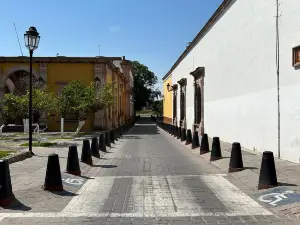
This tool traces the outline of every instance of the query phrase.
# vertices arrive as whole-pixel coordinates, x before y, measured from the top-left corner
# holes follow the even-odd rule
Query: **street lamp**
[[[36,29],[36,28],[32,26],[29,29],[24,35],[25,42],[25,46],[28,48],[30,55],[30,68],[29,87],[29,151],[30,151],[32,155],[34,155],[32,151],[32,59],[33,51],[38,48],[40,38],[39,34]]]
[[[177,90],[177,84],[174,84],[172,87],[168,82],[167,86],[166,84],[168,92],[175,91],[173,90]]]

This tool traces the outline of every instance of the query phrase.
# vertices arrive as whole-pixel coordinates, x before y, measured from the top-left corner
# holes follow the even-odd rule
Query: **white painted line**
[[[220,200],[227,208],[229,212],[240,215],[240,214],[249,215],[272,215],[272,213],[265,209],[261,206],[255,201],[235,186],[223,177],[221,176],[209,175],[205,175],[200,177],[206,184]]]
[[[28,212],[20,213],[0,213],[0,221],[7,217],[18,217],[22,218],[37,217],[125,217],[175,217],[198,216],[231,216],[254,215],[274,215],[265,209],[239,189],[224,178],[224,174],[214,175],[162,176],[123,176],[133,178],[133,183],[128,205],[133,207],[135,211],[127,213],[99,213],[109,195],[115,178],[123,178],[118,176],[101,177],[97,177],[93,179],[89,179],[81,188],[78,193],[60,213],[32,213]],[[184,181],[184,177],[200,177],[205,183],[227,208],[229,212],[204,213],[201,207],[196,202],[195,198]]]
[[[85,217],[89,218],[94,217],[114,217],[112,218],[119,217],[139,217],[137,218],[145,217],[143,214],[139,213],[87,213],[79,212],[77,213],[0,213],[1,215],[0,219],[7,218],[54,218],[52,217],[59,218],[70,218]],[[195,217],[202,216],[200,217],[211,216],[237,216],[258,215],[274,215],[270,213],[266,214],[258,213],[260,214],[251,213],[247,213],[247,214],[239,212],[227,212],[229,213],[221,212],[212,213],[190,212],[183,213],[181,212],[175,212],[166,214],[170,217],[183,217],[188,216]],[[158,215],[150,215],[149,217],[153,218],[154,217],[158,217]]]
[[[98,213],[103,206],[109,194],[113,184],[114,180],[114,178],[110,177],[98,177],[87,180],[87,181],[78,192],[76,196],[72,199],[62,212],[65,213],[76,212],[76,213],[80,212],[87,213]]]
[[[157,178],[155,177],[160,178],[164,178],[166,177],[167,179],[174,178],[179,178],[183,177],[181,178],[188,177],[200,177],[203,175],[160,175],[156,176],[108,176],[106,177],[121,178],[141,178],[146,179],[150,177]],[[212,176],[227,176],[227,174],[211,174],[213,175],[209,175]]]
[[[134,178],[133,180],[131,193],[129,199],[129,206],[133,206],[136,213],[140,215],[141,216],[143,216],[144,210],[144,179],[142,179]]]

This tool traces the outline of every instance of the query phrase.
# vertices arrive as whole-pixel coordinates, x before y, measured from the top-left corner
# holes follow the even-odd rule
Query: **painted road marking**
[[[75,178],[63,178],[62,180],[66,183],[73,185],[79,186],[83,184],[84,182],[84,180],[83,179]]]
[[[105,202],[107,197],[109,194],[114,181],[114,177],[95,177],[97,178],[92,178],[87,181],[78,192],[78,195],[75,196],[64,209],[63,212],[66,213],[71,212],[96,213],[100,211],[100,210],[103,206]]]
[[[104,213],[84,213],[86,212],[67,213],[61,212],[57,213],[53,212],[45,213],[46,212],[40,213],[33,213],[27,212],[29,213],[0,213],[1,215],[0,219],[1,218],[54,218],[70,218],[85,217],[90,218],[105,217],[109,217],[113,218],[118,217],[127,217],[132,218],[143,217],[145,216],[139,216],[139,214],[135,213],[108,213],[110,212]],[[223,212],[209,213],[185,212],[187,213],[177,212],[173,212],[175,213],[168,214],[168,217],[197,217],[218,216],[243,216],[252,215],[254,216],[258,214],[256,214],[250,214],[227,212],[228,213]],[[271,213],[267,213],[269,214],[259,214],[260,215],[274,215]],[[150,218],[157,217],[156,215],[154,216],[149,216]]]
[[[190,177],[200,178],[223,204],[226,207],[229,214],[238,215],[268,215],[272,214],[261,206],[255,201],[235,186],[225,179],[223,175],[211,175],[197,176],[125,176],[133,179],[131,193],[129,193],[128,208],[135,209],[121,214],[116,213],[115,215],[122,215],[126,216],[133,215],[136,217],[174,216],[185,215],[187,216],[191,213],[197,213],[194,215],[201,215],[204,213],[201,207],[192,194],[183,178]],[[98,177],[87,181],[83,186],[78,193],[65,208],[63,212],[68,213],[72,212],[97,213],[101,210],[109,196],[115,178],[119,179],[124,177]]]
[[[273,188],[269,190],[259,194],[255,195],[257,199],[261,202],[266,204],[266,205],[274,207],[281,206],[287,204],[295,203],[296,202],[300,202],[300,195],[295,192],[295,191],[287,189],[286,187],[276,187],[278,188]]]
[[[56,213],[0,213],[0,217],[65,217],[159,217],[165,216],[170,217],[214,216],[232,216],[255,215],[274,215],[265,209],[239,189],[224,178],[224,175],[213,175],[194,175],[172,176],[125,176],[133,179],[131,192],[126,194],[130,196],[128,201],[129,206],[134,206],[134,210],[124,213],[108,212],[100,212],[109,196],[116,178],[123,178],[118,176],[97,177],[87,180],[78,193],[69,203],[62,212]],[[204,212],[192,193],[188,189],[187,184],[184,179],[191,179],[194,177],[201,180],[222,203],[227,209],[221,212]]]
[[[258,214],[256,215],[270,215],[269,211],[265,209],[255,201],[239,189],[223,177],[221,176],[216,176],[206,175],[201,177],[206,184],[215,194],[227,208],[231,212],[239,214],[252,215]]]

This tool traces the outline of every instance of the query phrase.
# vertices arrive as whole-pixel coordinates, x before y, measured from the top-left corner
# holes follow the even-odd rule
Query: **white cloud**
[[[112,26],[108,27],[108,30],[111,32],[116,32],[120,30],[120,27],[116,26]]]

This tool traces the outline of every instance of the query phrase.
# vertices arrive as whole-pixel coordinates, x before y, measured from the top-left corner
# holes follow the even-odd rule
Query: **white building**
[[[298,163],[300,159],[300,65],[300,38],[300,0],[290,0],[280,1],[279,9],[275,0],[224,0],[222,4],[175,63],[163,79],[165,81],[171,78],[173,84],[186,77],[185,116],[183,110],[183,125],[188,129],[194,129],[195,115],[200,117],[196,123],[200,125],[200,134],[205,131],[210,137],[217,136],[224,142],[240,142],[243,147],[261,152],[268,150],[273,151],[275,156],[278,156],[278,136],[280,132],[280,158]],[[194,77],[189,73],[193,72],[200,77],[196,82],[201,92],[201,103],[198,109],[199,113],[195,111]],[[279,36],[279,87],[277,81],[276,47],[277,29]],[[180,121],[180,86],[178,83],[177,112],[177,125]],[[280,117],[278,111],[278,101],[277,88],[279,89],[280,99]],[[280,127],[277,125],[280,118]],[[279,10],[277,18],[277,7]],[[278,20],[278,29],[276,25]]]

